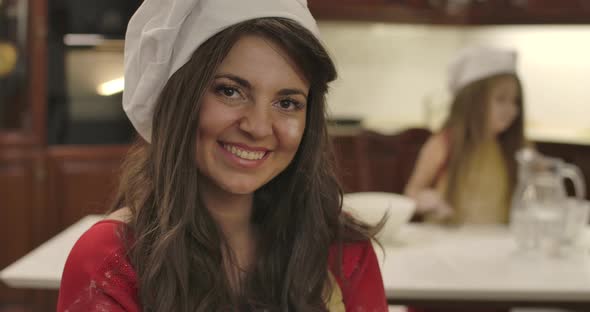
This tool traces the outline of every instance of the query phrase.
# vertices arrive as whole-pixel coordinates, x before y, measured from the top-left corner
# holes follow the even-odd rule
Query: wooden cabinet
[[[387,135],[366,131],[353,136],[335,136],[332,140],[336,154],[337,172],[342,181],[345,192],[375,191],[402,193],[405,186],[412,172],[418,154],[422,146],[431,134],[430,130],[414,128],[406,130],[394,135]]]
[[[18,54],[17,67],[0,67],[0,247],[0,269],[2,269],[83,216],[89,213],[101,213],[106,210],[116,187],[117,171],[127,150],[127,146],[48,146],[48,85],[57,79],[48,69],[48,63],[54,66],[60,66],[56,60],[48,61],[48,57],[57,53],[48,49],[48,4],[55,4],[63,1],[29,0],[0,0],[0,63],[6,61],[2,52],[8,44],[17,48]],[[11,311],[29,311],[34,312],[55,311],[57,291],[37,291],[9,288],[0,283],[0,312]],[[111,1],[115,7],[129,5]],[[59,37],[58,43],[63,44],[63,38]],[[1,15],[8,12],[9,17]],[[85,13],[96,13],[91,10]]]
[[[435,1],[421,0],[370,0],[366,1],[356,0],[309,0],[309,6],[315,16],[320,19],[331,20],[357,20],[408,23],[443,24],[472,25],[507,24],[590,24],[590,2],[585,0],[566,0],[562,1],[542,0],[527,0],[523,1],[513,0],[478,0],[464,1],[442,0]]]
[[[386,135],[366,131],[355,135],[334,137],[332,141],[335,147],[338,172],[343,182],[345,192],[376,191],[403,193],[404,188],[412,173],[420,150],[430,135],[430,131],[426,129],[414,128],[392,135]],[[581,170],[587,182],[586,189],[586,198],[590,200],[590,145],[580,145],[545,142],[535,142],[536,148],[544,155],[560,158],[569,163],[577,165]],[[569,191],[572,192],[572,185],[568,185]]]
[[[412,173],[419,153],[423,145],[432,133],[429,130],[420,128],[409,128],[393,136],[386,136],[374,133],[367,134],[369,141],[367,151],[371,168],[371,190],[399,193],[403,193],[405,187]]]
[[[127,146],[56,146],[48,149],[48,180],[46,185],[48,194],[49,210],[57,213],[54,217],[54,229],[63,229],[89,214],[100,214],[108,210],[117,188],[119,170],[128,148]]]
[[[347,20],[370,21],[408,23],[443,24],[462,23],[462,17],[454,17],[435,10],[426,5],[417,5],[404,1],[375,0],[367,2],[350,0],[346,1],[331,1],[311,0],[308,3],[310,9],[315,17],[320,20]]]
[[[45,135],[45,96],[46,74],[45,36],[46,0],[9,0],[0,2],[0,14],[7,14],[0,17],[0,42],[3,47],[13,46],[16,52],[15,66],[4,67],[0,74],[0,142],[0,245],[3,249],[0,253],[0,269],[16,260],[48,238],[48,231],[44,221],[47,214],[45,192],[43,188],[45,173],[44,139]],[[43,296],[31,291],[10,289],[0,283],[0,311],[6,306],[18,305],[27,311],[50,311],[55,309],[39,303],[44,302]]]
[[[367,190],[369,185],[369,177],[367,174],[367,159],[364,155],[364,142],[356,135],[339,135],[332,137],[332,142],[336,163],[335,167],[336,173],[342,183],[342,187],[345,192],[354,192]]]
[[[19,258],[27,252],[33,244],[33,234],[30,226],[34,211],[36,194],[34,187],[36,178],[35,171],[36,161],[27,150],[1,150],[0,155],[0,236],[2,240],[2,251],[0,255],[0,268],[3,268]],[[10,289],[0,283],[0,302],[24,303],[27,296],[26,292]]]
[[[116,189],[118,170],[127,151],[127,146],[74,147],[57,146],[46,149],[27,147],[11,147],[1,146],[0,151],[0,233],[2,249],[0,256],[0,269],[5,267],[57,233],[87,214],[105,212]],[[32,291],[11,289],[0,283],[0,312],[4,305],[15,306],[32,311],[54,311],[57,295],[56,291]]]

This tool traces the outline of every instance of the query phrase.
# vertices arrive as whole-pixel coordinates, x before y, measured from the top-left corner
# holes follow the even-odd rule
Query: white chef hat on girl
[[[125,86],[123,94],[123,107],[128,117],[140,135],[147,141],[151,142],[152,119],[155,103],[169,78],[189,60],[195,50],[208,39],[228,27],[247,20],[266,17],[281,17],[296,21],[319,38],[319,31],[316,23],[307,6],[307,0],[144,0],[129,22],[125,39],[124,61],[125,65]]]
[[[459,90],[473,82],[499,74],[515,74],[516,70],[517,52],[514,50],[504,49],[486,46],[472,46],[464,49],[460,51],[450,64],[448,69],[449,77],[448,85],[453,94],[457,93]]]

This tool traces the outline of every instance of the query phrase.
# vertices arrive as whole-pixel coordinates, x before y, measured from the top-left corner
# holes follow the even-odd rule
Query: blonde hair
[[[447,132],[450,143],[447,166],[448,182],[444,196],[448,203],[457,209],[458,193],[460,192],[459,175],[465,170],[471,156],[477,146],[485,140],[489,110],[490,96],[491,91],[498,81],[507,77],[513,77],[517,84],[518,96],[516,101],[519,113],[511,125],[499,135],[498,139],[506,166],[508,179],[508,190],[513,190],[516,183],[517,168],[514,156],[516,151],[525,145],[523,119],[523,93],[521,83],[516,74],[500,74],[473,82],[457,91],[453,100],[449,115],[443,126],[443,132]],[[510,199],[508,195],[506,199],[507,205]]]

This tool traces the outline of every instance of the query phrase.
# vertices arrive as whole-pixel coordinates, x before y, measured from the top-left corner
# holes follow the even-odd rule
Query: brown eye
[[[274,104],[274,106],[284,111],[289,112],[293,112],[298,111],[304,108],[306,106],[305,105],[295,100],[288,98],[281,100]]]
[[[236,91],[235,89],[231,88],[223,88],[222,92],[224,96],[233,97],[231,96],[235,95]]]
[[[282,109],[290,109],[292,105],[293,107],[294,105],[293,101],[287,100],[281,100],[279,104]]]
[[[215,88],[215,93],[219,95],[232,100],[236,100],[242,98],[240,91],[240,90],[235,87],[226,85],[220,85],[216,87]]]

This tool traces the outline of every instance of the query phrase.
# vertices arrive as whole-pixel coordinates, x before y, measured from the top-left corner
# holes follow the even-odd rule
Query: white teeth
[[[259,160],[263,158],[265,154],[265,152],[251,152],[244,150],[241,149],[235,146],[227,144],[222,145],[226,150],[239,157],[243,159],[252,160]]]

